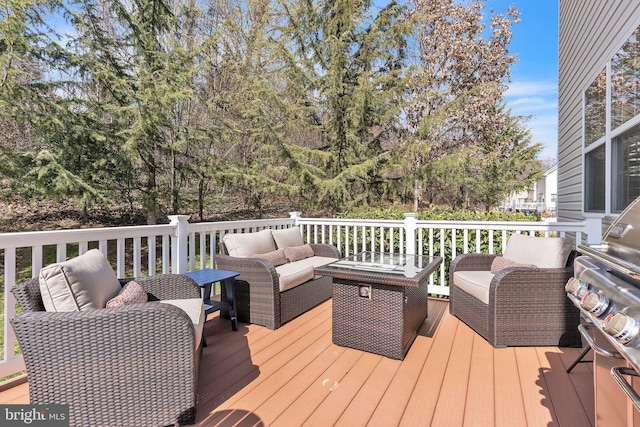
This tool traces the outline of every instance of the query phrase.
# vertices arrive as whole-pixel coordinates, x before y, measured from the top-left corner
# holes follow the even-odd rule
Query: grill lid
[[[609,267],[623,274],[628,275],[637,280],[640,280],[640,196],[628,205],[618,218],[612,223],[604,234],[600,245],[596,246],[589,246],[579,245],[578,249],[586,255],[592,256],[602,262]]]

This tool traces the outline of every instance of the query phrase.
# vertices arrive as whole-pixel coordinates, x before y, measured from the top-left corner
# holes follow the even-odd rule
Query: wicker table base
[[[420,269],[408,277],[402,274],[382,272],[374,272],[366,268],[352,267],[345,269],[331,264],[317,269],[315,273],[333,277],[333,323],[332,336],[334,344],[378,354],[394,359],[404,359],[427,315],[427,281],[429,276],[442,262],[440,256],[432,259],[417,261]]]
[[[332,331],[333,343],[340,346],[348,347],[382,355],[394,359],[404,359],[420,328],[427,316],[427,291],[426,280],[417,288],[390,286],[371,284],[371,299],[359,297],[359,287],[365,283],[334,280],[333,293],[333,327]]]

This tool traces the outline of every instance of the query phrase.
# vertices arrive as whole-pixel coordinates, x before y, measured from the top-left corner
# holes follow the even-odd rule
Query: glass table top
[[[364,271],[382,274],[398,275],[402,275],[406,277],[413,277],[424,269],[433,261],[434,257],[400,254],[366,251],[342,259],[334,262],[323,267],[340,271]]]

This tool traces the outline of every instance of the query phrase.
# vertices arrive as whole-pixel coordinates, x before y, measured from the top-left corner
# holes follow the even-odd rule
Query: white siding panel
[[[559,220],[583,220],[582,183],[582,96],[584,91],[633,31],[640,23],[640,0],[613,1],[609,0],[559,0],[559,73],[558,164],[558,212]]]

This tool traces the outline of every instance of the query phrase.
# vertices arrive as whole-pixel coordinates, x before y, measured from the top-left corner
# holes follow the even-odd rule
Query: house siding
[[[558,101],[559,105],[558,126],[558,220],[580,220],[584,219],[583,202],[583,177],[582,112],[583,92],[600,72],[640,23],[640,0],[559,0],[559,52]],[[607,199],[610,199],[610,190],[607,190]],[[609,222],[611,218],[604,218],[605,222]]]

